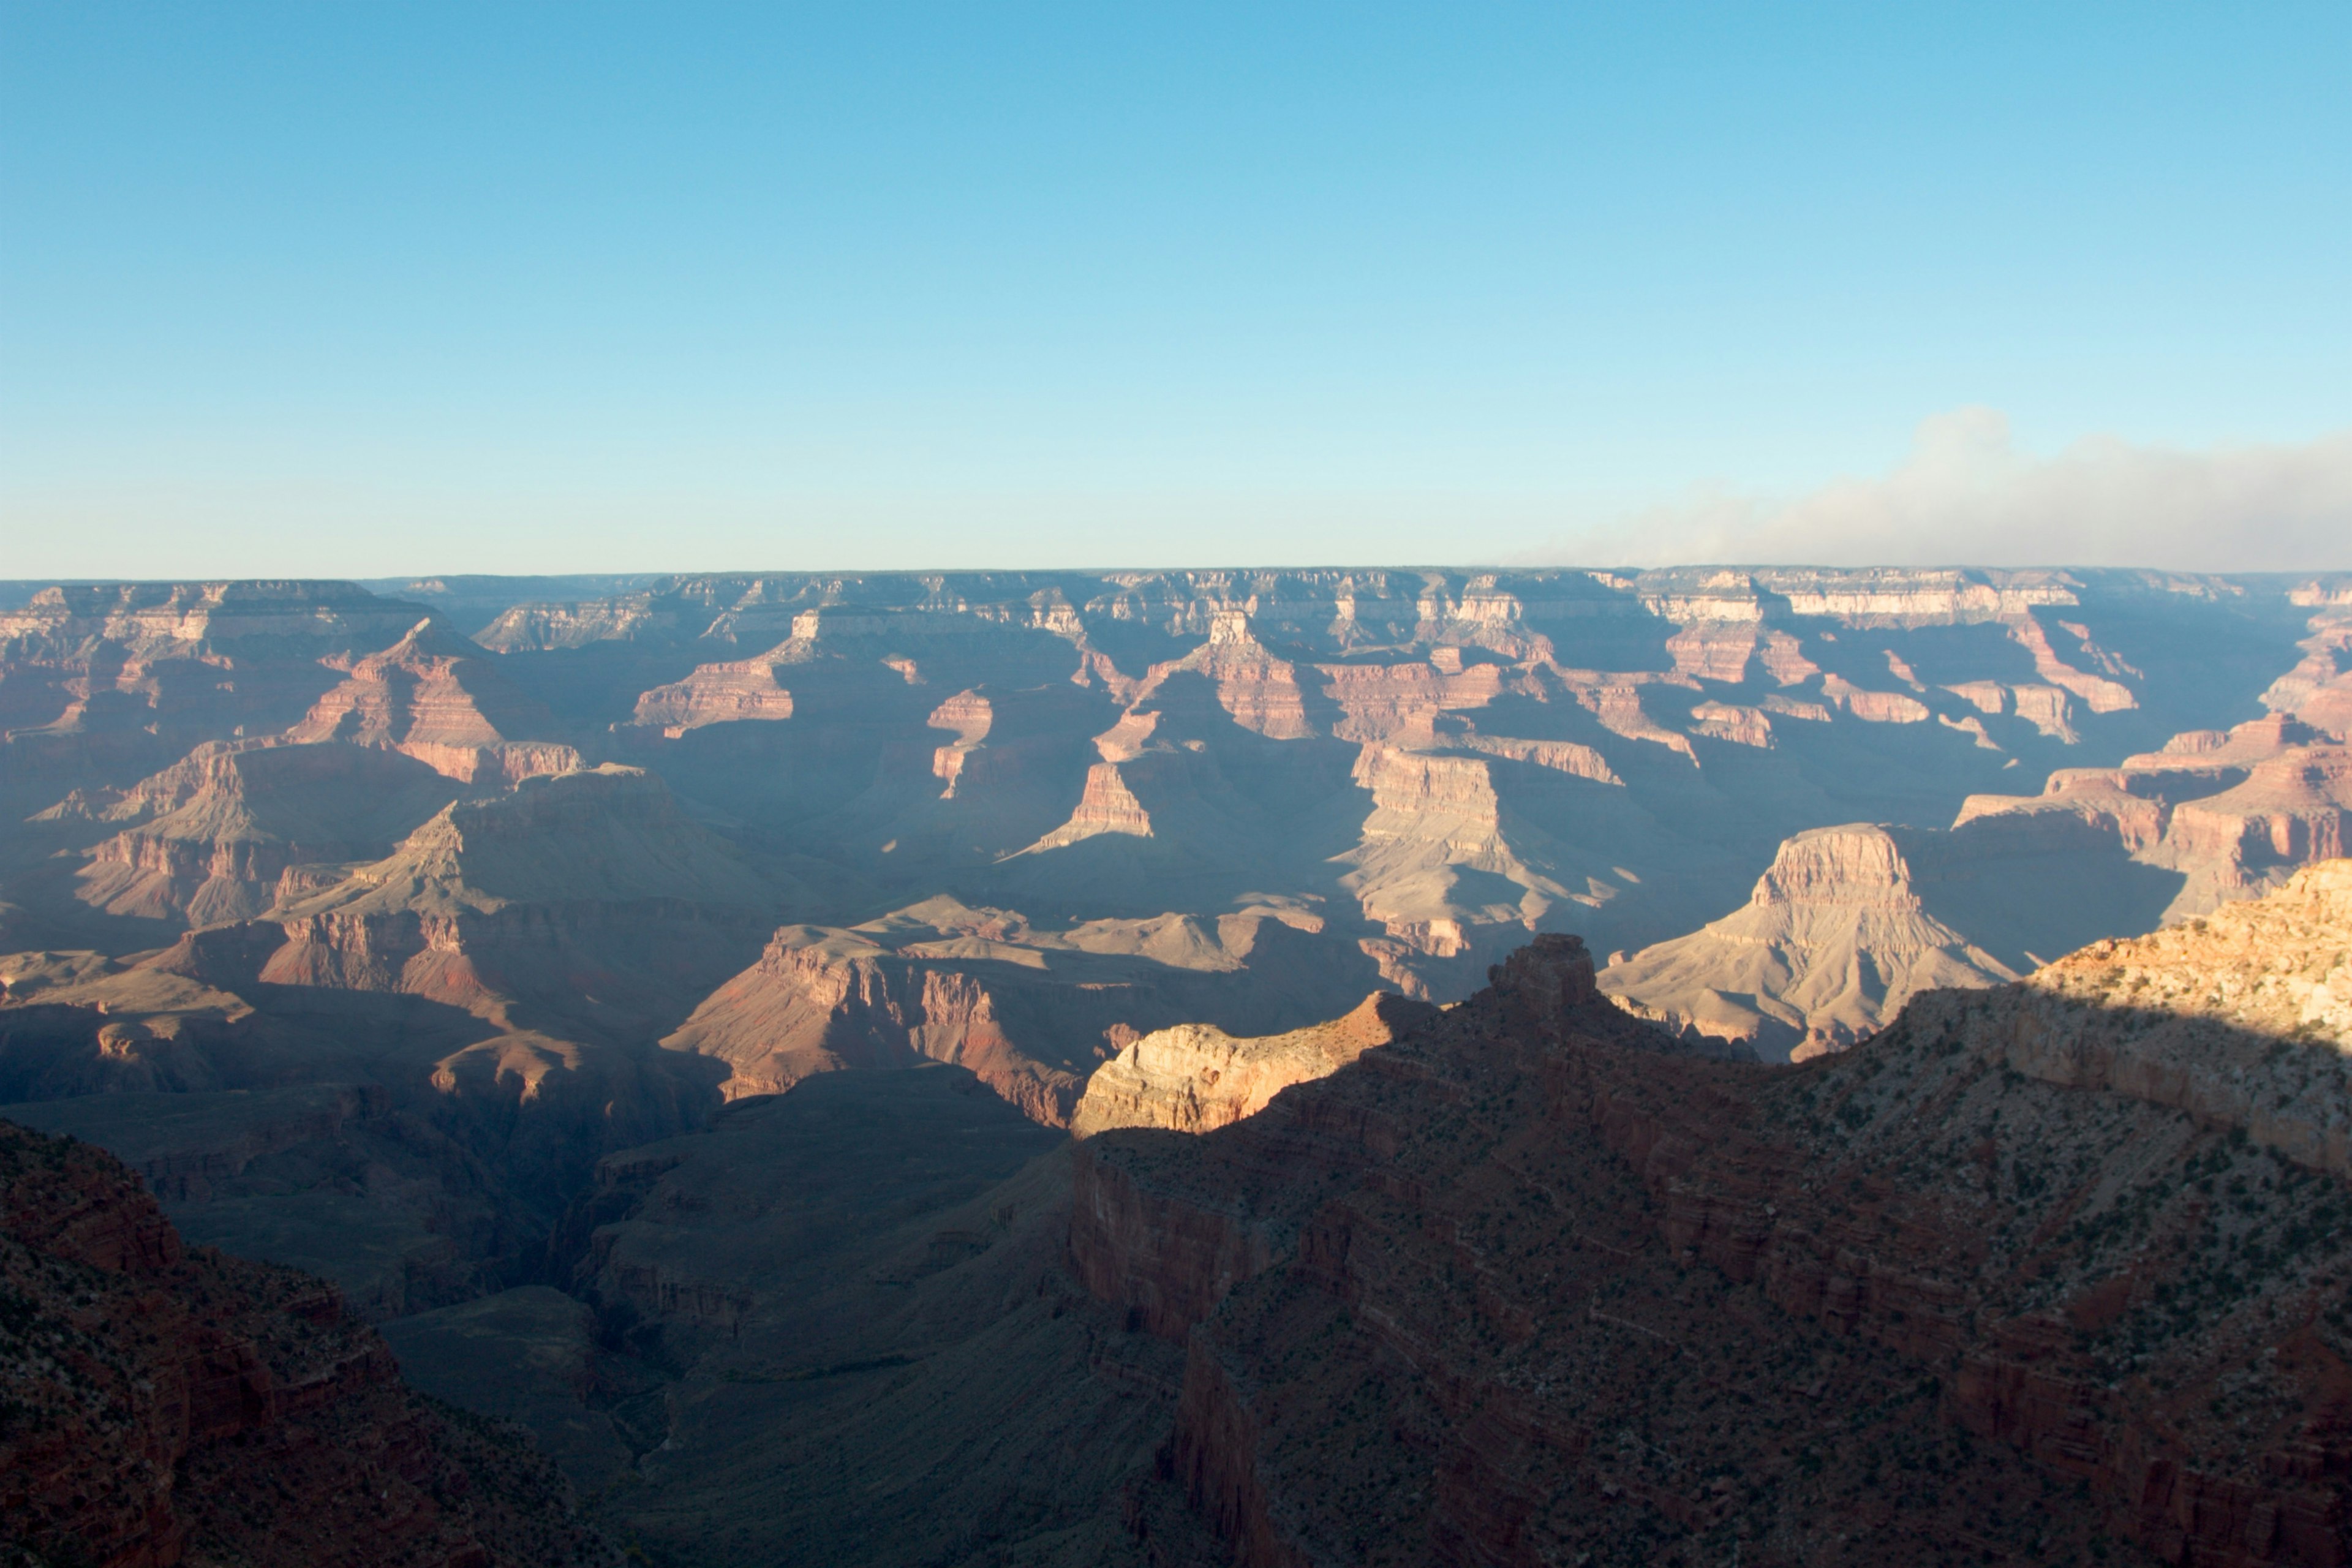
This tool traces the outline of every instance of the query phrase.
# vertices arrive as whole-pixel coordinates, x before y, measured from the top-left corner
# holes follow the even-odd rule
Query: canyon
[[[2194,1562],[2329,1562],[2332,1428],[2280,1414],[2339,1352],[2245,1317],[2327,1292],[2321,1214],[2341,1179],[2342,1114],[2326,952],[2352,787],[2352,578],[2108,572],[1675,571],[970,574],[0,586],[0,1119],[114,1152],[190,1247],[303,1271],[388,1342],[416,1387],[530,1429],[602,1526],[653,1561],[1522,1561],[1868,1559],[1894,1539],[2043,1561],[2108,1550]],[[2305,966],[2186,1034],[2128,1020],[2208,1013],[2215,951]],[[2238,1207],[2252,1194],[2317,1262],[2221,1302],[2214,1269],[2280,1250]],[[2297,1370],[2246,1381],[2179,1347],[2201,1336]],[[2137,1174],[2059,1216],[2059,1166]],[[2229,1432],[2130,1381],[2217,1392]],[[2052,1520],[2042,1543],[1981,1524],[1992,1506]],[[2117,1237],[2159,1249],[2115,1287]]]

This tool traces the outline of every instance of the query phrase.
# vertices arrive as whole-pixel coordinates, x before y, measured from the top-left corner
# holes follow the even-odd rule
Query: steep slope
[[[1600,987],[1633,1012],[1677,1034],[1738,1042],[1767,1059],[1797,1059],[1847,1047],[1888,1023],[1912,995],[1929,989],[1988,986],[2017,976],[1998,960],[1929,912],[1913,881],[1903,835],[1868,824],[1812,830],[1786,841],[1744,907],[1698,931],[1613,961],[1599,979]]]
[[[320,1565],[617,1563],[620,1556],[573,1516],[562,1480],[529,1447],[472,1418],[437,1413],[404,1387],[380,1339],[345,1316],[334,1290],[314,1278],[186,1248],[129,1172],[95,1149],[0,1124],[0,1282],[8,1302],[0,1343],[10,1394],[0,1425],[0,1543],[32,1561],[89,1563],[110,1568],[165,1568],[179,1562]]]
[[[1126,1326],[1121,1312],[1087,1298],[1066,1264],[1070,1176],[1062,1143],[959,1068],[933,1063],[904,1072],[838,1071],[726,1110],[704,1133],[614,1155],[582,1209],[581,1294],[596,1303],[593,1339],[551,1293],[520,1290],[392,1330],[404,1358],[441,1347],[472,1378],[448,1386],[469,1405],[520,1413],[586,1488],[604,1487],[606,1517],[656,1563],[688,1566],[806,1562],[868,1568],[908,1564],[1200,1564],[1220,1560],[1221,1547],[1173,1496],[1149,1484],[1175,1406],[1182,1352]]]
[[[0,611],[0,819],[10,823],[53,803],[71,789],[125,784],[166,766],[200,742],[271,733],[296,721],[336,679],[321,660],[359,656],[397,639],[422,614],[418,606],[377,598],[345,582],[264,581],[74,585],[43,589],[21,608]]]
[[[456,785],[434,769],[395,752],[346,744],[281,745],[256,742],[206,742],[172,767],[126,790],[89,802],[78,796],[46,816],[131,825],[91,849],[78,897],[111,913],[207,925],[253,918],[319,878],[321,868],[377,858],[454,799]]]
[[[1359,955],[1337,964],[1311,942],[1314,917],[1263,905],[1205,921],[1185,916],[1090,921],[1063,930],[1034,930],[1017,911],[971,908],[941,897],[851,929],[787,926],[777,931],[756,963],[714,990],[662,1046],[728,1066],[721,1089],[730,1099],[780,1092],[810,1075],[848,1067],[907,1067],[930,1059],[961,1064],[1042,1123],[1066,1125],[1090,1072],[1140,1034],[1190,1018],[1214,1018],[1243,1028],[1333,1016],[1371,982],[1372,967]]]
[[[592,1038],[625,1035],[666,1016],[677,1016],[755,947],[770,911],[793,890],[790,880],[756,872],[734,848],[686,816],[655,776],[609,764],[595,769],[524,779],[509,795],[452,805],[409,836],[392,855],[269,912],[287,938],[259,973],[269,984],[406,992],[468,1008],[511,1026],[587,1029]]]
[[[1245,1563],[1649,1561],[2056,1563],[2340,1563],[2352,1554],[2351,1191],[2341,1172],[2352,1035],[2352,867],[2329,865],[2217,921],[2087,952],[2021,984],[1916,997],[1893,1026],[1850,1051],[1786,1068],[1677,1059],[1639,1048],[1574,944],[1547,938],[1512,959],[1490,992],[1246,1121],[1202,1137],[1118,1131],[1079,1144],[1072,1256],[1094,1292],[1189,1347],[1170,1470]]]
[[[2227,731],[2195,731],[2175,736],[2161,752],[2133,755],[2113,769],[2062,769],[2051,774],[2040,796],[1970,795],[1956,820],[1956,827],[2011,818],[2072,817],[2101,833],[2140,862],[2181,873],[2183,884],[2166,913],[2168,920],[2206,912],[2229,900],[2252,897],[2283,881],[2302,865],[2344,854],[2352,810],[2352,746],[2282,712]]]
[[[362,658],[328,660],[347,677],[318,700],[287,736],[297,742],[340,741],[398,750],[456,779],[512,782],[579,766],[578,753],[553,740],[555,719],[543,704],[519,689],[477,646],[428,618],[418,621],[394,644]]]

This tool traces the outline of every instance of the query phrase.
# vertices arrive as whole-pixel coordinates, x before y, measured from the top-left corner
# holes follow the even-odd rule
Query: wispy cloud
[[[2007,416],[1994,408],[1965,407],[1924,420],[1906,459],[1883,478],[1841,479],[1791,500],[1709,492],[1654,508],[1544,550],[1545,561],[1658,564],[1707,562],[1843,564],[2124,565],[2212,572],[2352,568],[2352,429],[2306,443],[2189,449],[2139,446],[2109,436],[2086,438],[2049,458],[2022,453],[2012,444]]]

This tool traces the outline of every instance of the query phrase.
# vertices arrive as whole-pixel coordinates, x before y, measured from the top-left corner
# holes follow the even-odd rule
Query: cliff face
[[[513,1025],[554,1018],[599,1037],[680,1017],[755,946],[773,901],[792,889],[786,878],[764,878],[732,847],[682,815],[660,781],[637,770],[609,766],[525,780],[509,795],[453,805],[416,829],[391,855],[268,911],[286,937],[258,973],[268,984],[411,993]]]
[[[1277,1092],[1291,1085],[1327,1076],[1370,1049],[1437,1016],[1437,1009],[1391,993],[1375,993],[1345,1017],[1278,1036],[1239,1039],[1213,1026],[1188,1024],[1158,1030],[1129,1044],[1089,1079],[1069,1125],[1079,1138],[1118,1127],[1159,1127],[1193,1134],[1233,1123],[1263,1110]]]
[[[345,679],[321,698],[287,735],[297,742],[340,741],[398,750],[457,780],[509,783],[579,766],[578,754],[551,739],[556,721],[544,704],[518,689],[480,648],[427,619],[415,624],[394,645],[362,658],[334,661],[349,671]]]
[[[112,1568],[165,1568],[183,1562],[430,1565],[618,1563],[617,1554],[572,1516],[562,1479],[518,1441],[473,1420],[437,1415],[402,1386],[391,1357],[373,1332],[344,1317],[335,1291],[313,1278],[187,1249],[128,1171],[93,1149],[1,1123],[0,1272],[10,1305],[0,1335],[11,1394],[0,1424],[0,1539],[51,1561],[80,1561]]]
[[[905,960],[878,943],[800,928],[785,928],[751,969],[726,982],[664,1043],[667,1048],[725,1060],[732,1069],[723,1087],[730,1099],[780,1092],[809,1075],[845,1068],[903,1068],[929,1058],[962,1065],[1038,1121],[1065,1125],[1083,1083],[1082,1075],[1026,1055],[1007,1035],[995,992],[1020,984],[1017,974],[991,984],[968,969]]]
[[[119,584],[45,589],[22,609],[0,613],[0,795],[14,817],[38,811],[72,788],[125,784],[165,766],[202,742],[274,732],[295,721],[336,679],[321,659],[357,656],[394,642],[422,613],[417,606],[379,599],[345,582],[235,582],[202,584]]]
[[[788,720],[793,712],[792,693],[777,682],[775,667],[761,659],[703,665],[684,681],[646,690],[638,700],[632,721],[636,725],[660,727],[668,738],[676,739],[692,729],[711,723]]]
[[[1919,996],[1885,1032],[1843,1055],[1781,1069],[1667,1057],[1600,999],[1578,954],[1556,945],[1518,955],[1486,993],[1398,1043],[1205,1137],[1115,1131],[1081,1144],[1071,1253],[1088,1287],[1190,1348],[1171,1470],[1246,1563],[1633,1561],[1668,1551],[1761,1562],[2110,1561],[2138,1549],[2164,1561],[2224,1564],[2352,1562],[2352,1324],[2342,1285],[2352,1264],[2352,1196],[2324,1130],[2347,1119],[2341,955],[2352,932],[2341,868],[2321,868],[2238,919],[2081,955],[2023,985]]]
[[[283,745],[210,742],[180,763],[123,792],[75,799],[45,816],[128,826],[92,849],[78,896],[109,912],[207,925],[253,918],[275,904],[291,869],[375,859],[450,802],[457,789],[442,773],[394,752],[343,744]]]
[[[1250,911],[1207,922],[1182,917],[1086,922],[1060,931],[1033,929],[1016,914],[936,899],[850,930],[787,926],[777,931],[759,962],[717,988],[662,1045],[667,1049],[726,1062],[730,1073],[719,1088],[730,1099],[778,1092],[814,1074],[845,1068],[908,1067],[929,1059],[960,1064],[1039,1122],[1067,1126],[1090,1072],[1140,1035],[1188,1017],[1221,1017],[1236,1026],[1331,1016],[1370,967],[1318,965],[1287,911]]]
[[[2180,873],[2183,881],[2166,915],[2175,919],[2207,912],[2227,901],[2252,897],[2277,885],[2302,865],[2343,855],[2352,810],[2352,746],[2283,711],[2229,730],[2183,732],[2158,752],[2137,754],[2113,769],[2064,769],[2052,773],[2040,796],[1970,795],[1955,826],[2042,816],[2071,816],[2105,835],[2138,861]]]

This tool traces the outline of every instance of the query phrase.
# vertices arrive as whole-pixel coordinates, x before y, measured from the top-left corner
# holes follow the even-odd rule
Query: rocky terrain
[[[2322,1125],[2344,1125],[2352,865],[2309,870],[2221,926],[2093,949],[2033,982],[1916,997],[1892,1027],[1853,1050],[1788,1070],[1677,1058],[1627,1037],[1576,942],[1547,937],[1509,961],[1490,994],[1245,1122],[1200,1138],[1113,1131],[1080,1145],[1071,1254],[1087,1285],[1188,1350],[1168,1469],[1247,1563],[1654,1561],[2090,1561],[2143,1550],[2168,1563],[2341,1563],[2352,1550],[2351,1190]]]
[[[1959,826],[2007,818],[2072,817],[2111,840],[2137,861],[2179,873],[2182,885],[2165,912],[2167,919],[2197,914],[2276,885],[2303,864],[2344,854],[2347,810],[2352,807],[2352,751],[2344,743],[2347,731],[2322,731],[2285,710],[2229,729],[2193,731],[2176,736],[2160,752],[2134,755],[2110,769],[2062,769],[2052,773],[2040,796],[1972,795],[1961,809]]]
[[[1074,1135],[1081,1137],[1117,1127],[1156,1127],[1199,1134],[1261,1112],[1284,1088],[1324,1077],[1436,1016],[1436,1008],[1389,993],[1375,993],[1341,1018],[1272,1037],[1238,1039],[1212,1025],[1178,1025],[1136,1039],[1091,1077],[1070,1123]]]
[[[1842,1056],[1951,986],[2003,987],[2084,946],[2219,915],[2342,848],[2352,579],[2052,572],[1667,571],[1005,574],[32,586],[0,594],[0,1092],[9,1116],[121,1152],[190,1237],[328,1277],[354,1310],[461,1363],[511,1331],[536,1382],[501,1395],[601,1497],[660,1473],[670,1553],[712,1494],[656,1453],[696,1379],[766,1389],[775,1353],[695,1339],[669,1298],[624,1290],[597,1237],[675,1204],[686,1237],[723,1203],[691,1170],[617,1178],[635,1150],[755,1148],[698,1137],[859,1083],[836,1111],[882,1127],[944,1071],[983,1097],[952,1102],[1055,1143],[1077,1128],[1083,1174],[1151,1131],[1208,1148],[1412,1054],[1423,1007],[1475,1002],[1491,965],[1541,934],[1577,931],[1610,958],[1599,983],[1641,1040],[1675,1042],[1671,1075],[1738,1073],[1716,1057]],[[1115,1454],[965,1540],[871,1534],[858,1552],[973,1558],[1067,1527],[1102,1552],[1161,1552],[1209,1527],[1141,1435],[1180,1401],[1160,1307],[1092,1297],[1061,1240],[1079,1189],[1065,1154],[1010,1172],[962,1131],[972,1163],[944,1186],[860,1165],[898,1206],[847,1254],[804,1226],[786,1244],[850,1269],[825,1318],[772,1330],[908,1381],[890,1399],[955,1401],[920,1365],[1021,1396],[978,1300],[1046,1304],[1023,1342],[1084,1379],[1120,1364]],[[971,1450],[1003,1414],[941,1427],[929,1474],[1026,1475]],[[1181,1243],[1242,1276],[1280,1255],[1283,1232],[1207,1230]],[[938,1268],[903,1262],[950,1230],[990,1242]],[[717,1300],[763,1300],[775,1287],[700,1265]],[[870,1419],[845,1392],[826,1420]]]
[[[1850,1046],[1889,1022],[1913,994],[1936,988],[1987,986],[2017,977],[2008,967],[1928,911],[1904,842],[1914,836],[1871,824],[1814,829],[1785,841],[1744,908],[1694,932],[1612,962],[1599,984],[1633,1011],[1677,1035],[1737,1043],[1771,1059],[1799,1059]]]
[[[331,1286],[291,1271],[185,1247],[131,1172],[94,1147],[0,1123],[0,1544],[11,1561],[156,1568],[180,1563],[405,1565],[619,1563],[619,1554],[573,1514],[568,1487],[519,1434],[428,1403],[405,1388],[382,1340],[347,1314]]]
[[[1574,938],[1545,936],[1498,968],[1493,986],[1443,1014],[1396,1010],[1394,1037],[1209,1131],[1118,1127],[1062,1145],[960,1068],[842,1069],[730,1108],[708,1132],[608,1156],[573,1226],[588,1238],[571,1296],[530,1287],[390,1326],[415,1376],[529,1421],[614,1525],[656,1560],[1112,1563],[1832,1562],[2337,1563],[2352,1552],[2352,1202],[2341,1145],[2352,1023],[2352,863],[2332,863],[2196,927],[2095,947],[2021,983],[1915,996],[1890,1027],[1846,1051],[1785,1067],[1714,1060],[1609,1004]]]

